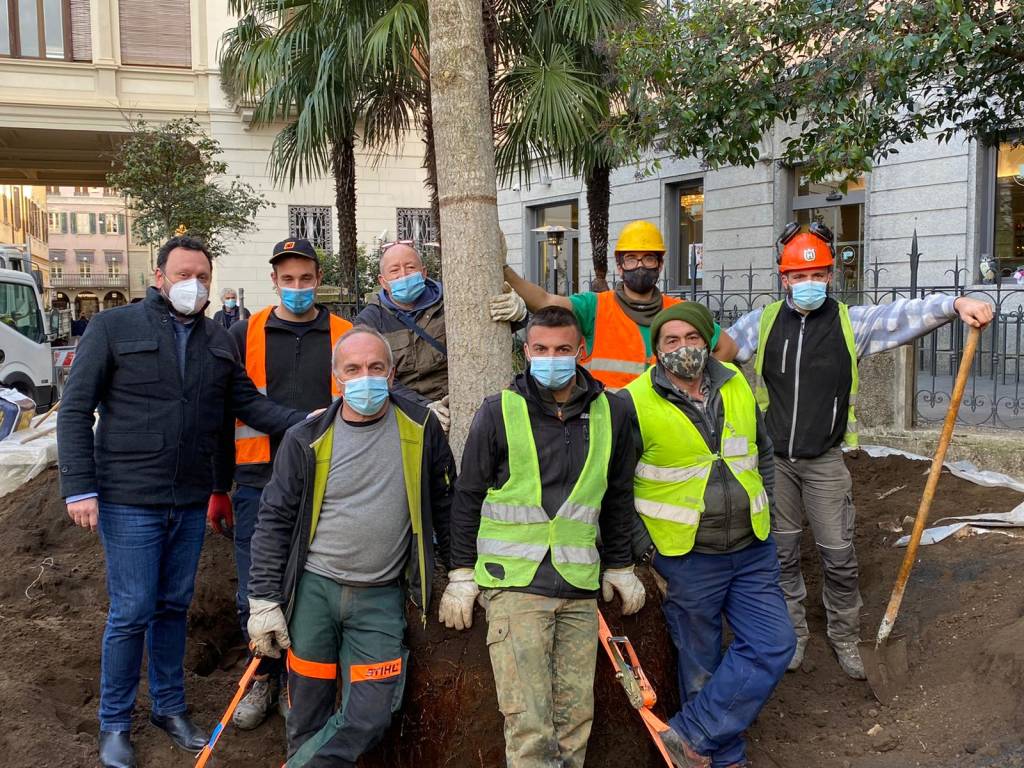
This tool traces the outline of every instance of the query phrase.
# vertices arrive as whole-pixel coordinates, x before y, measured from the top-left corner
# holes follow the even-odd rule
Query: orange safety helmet
[[[817,222],[812,222],[809,232],[802,231],[800,226],[795,222],[790,222],[785,228],[777,243],[778,267],[780,273],[825,267],[832,267],[834,263],[833,235],[827,227]]]

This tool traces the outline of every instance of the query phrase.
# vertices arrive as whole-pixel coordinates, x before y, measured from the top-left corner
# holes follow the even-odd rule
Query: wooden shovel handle
[[[946,454],[981,334],[981,328],[971,327],[962,355],[955,383],[939,440],[919,507],[913,529],[897,579],[890,597],[887,609],[878,631],[876,645],[881,645],[888,637],[892,630],[899,611],[909,577],[916,558],[917,551],[928,517],[931,505],[940,477]]]

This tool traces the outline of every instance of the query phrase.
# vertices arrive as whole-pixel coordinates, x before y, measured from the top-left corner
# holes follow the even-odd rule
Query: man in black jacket
[[[409,659],[404,643],[406,586],[413,601],[423,611],[429,603],[435,541],[447,560],[453,458],[437,418],[425,407],[390,390],[395,370],[387,341],[374,330],[359,326],[346,333],[335,347],[334,373],[343,392],[324,414],[287,432],[279,447],[270,482],[264,487],[256,531],[251,546],[249,635],[258,654],[275,657],[288,648],[290,710],[287,720],[289,768],[326,765],[354,768],[357,758],[380,740],[399,706]],[[343,707],[335,713],[339,670],[343,687]]]
[[[505,716],[506,755],[509,766],[532,768],[554,765],[581,768],[593,719],[593,686],[598,640],[596,595],[600,587],[607,601],[618,591],[626,614],[635,613],[645,604],[644,588],[633,572],[630,543],[633,516],[632,469],[635,460],[627,410],[619,398],[606,395],[601,384],[578,364],[583,338],[577,320],[569,310],[553,306],[540,309],[528,323],[525,351],[530,366],[508,389],[485,400],[474,421],[465,447],[453,510],[451,571],[439,614],[446,626],[462,629],[471,625],[473,606],[481,586],[485,589],[489,649],[501,713]]]
[[[150,288],[144,302],[112,309],[95,316],[79,345],[57,422],[61,488],[71,518],[80,526],[99,531],[107,559],[107,583],[110,605],[103,641],[100,701],[100,763],[107,768],[122,768],[135,765],[129,734],[145,640],[149,661],[149,690],[153,703],[151,722],[168,732],[177,745],[195,752],[207,739],[186,715],[183,668],[186,622],[205,526],[205,513],[213,482],[212,460],[226,411],[268,432],[279,432],[302,420],[306,414],[277,406],[259,394],[237,361],[235,347],[224,328],[201,315],[206,306],[213,261],[201,240],[185,236],[172,238],[159,249],[154,288]],[[93,426],[96,409],[100,416],[94,437]]]

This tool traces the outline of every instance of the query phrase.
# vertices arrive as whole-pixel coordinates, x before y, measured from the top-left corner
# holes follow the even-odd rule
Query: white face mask
[[[209,293],[208,289],[196,278],[189,278],[172,284],[167,294],[168,299],[175,310],[182,315],[195,315],[206,305]]]

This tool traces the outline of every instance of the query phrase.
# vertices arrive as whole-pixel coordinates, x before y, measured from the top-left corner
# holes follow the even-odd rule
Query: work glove
[[[436,415],[444,432],[447,434],[449,430],[450,424],[449,395],[446,395],[439,400],[429,403],[426,407]]]
[[[496,322],[517,322],[525,318],[527,314],[527,308],[524,300],[512,288],[508,282],[504,282],[504,293],[489,298],[489,311],[492,320]]]
[[[480,591],[478,586],[475,582],[473,569],[467,568],[459,568],[448,573],[448,583],[440,601],[439,621],[450,629],[463,630],[471,627],[474,604]]]
[[[258,656],[274,658],[280,658],[282,650],[291,646],[286,619],[280,605],[274,602],[249,597],[250,614],[247,629],[253,649]]]
[[[644,605],[646,598],[646,594],[643,584],[635,574],[633,565],[623,568],[609,569],[605,570],[602,576],[602,597],[607,602],[613,599],[614,593],[618,593],[622,603],[622,615],[631,615],[637,613]]]
[[[207,519],[214,532],[231,538],[233,530],[233,509],[231,499],[227,493],[219,492],[214,492],[209,496],[207,515]]]

